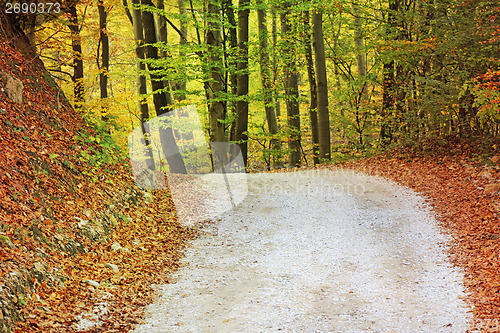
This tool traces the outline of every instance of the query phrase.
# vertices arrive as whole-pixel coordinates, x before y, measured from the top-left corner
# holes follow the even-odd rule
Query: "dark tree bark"
[[[326,67],[323,31],[322,25],[323,25],[322,13],[318,11],[312,14],[313,32],[313,44],[315,57],[318,92],[318,116],[319,152],[319,157],[322,159],[330,160],[330,130],[328,100],[328,88]]]
[[[390,118],[394,108],[394,60],[383,64],[383,85],[382,108],[382,120],[380,132],[380,140],[383,146],[389,144],[392,140],[392,129],[390,125]]]
[[[310,92],[310,100],[309,115],[311,128],[313,151],[313,161],[314,165],[319,164],[319,134],[318,125],[317,102],[317,90],[316,77],[311,43],[312,43],[311,35],[310,14],[308,10],[303,13],[303,20],[305,28],[304,34],[305,56],[307,65],[307,69]]]
[[[223,31],[224,63],[226,70],[224,77],[225,93],[231,93],[231,95],[236,97],[238,93],[237,91],[238,87],[237,78],[237,61],[238,57],[236,53],[238,49],[238,24],[235,15],[232,0],[222,0],[222,11],[223,15],[227,20],[228,25],[227,32],[225,28]],[[225,118],[227,118],[227,112],[234,112],[237,119],[237,101],[232,98],[226,102],[225,114]],[[236,141],[237,122],[235,118],[230,127],[229,140],[232,141]]]
[[[357,1],[352,1],[352,6],[354,14],[354,41],[356,52],[357,71],[362,83],[362,85],[359,94],[360,96],[359,101],[368,100],[367,87],[365,83],[365,79],[367,74],[366,59],[364,47],[363,32],[362,24],[360,16],[361,16],[361,12]]]
[[[109,110],[107,101],[108,95],[107,84],[108,86],[109,68],[109,39],[107,29],[107,13],[103,0],[99,0],[98,3],[99,21],[100,37],[99,42],[101,46],[101,61],[100,66],[98,60],[99,70],[100,93],[102,114],[101,116],[102,120],[107,122],[109,119],[108,114]],[[99,58],[99,54],[97,57]]]
[[[260,56],[260,70],[263,89],[266,117],[269,133],[274,136],[271,140],[271,145],[274,155],[273,164],[273,168],[282,167],[281,154],[281,141],[276,137],[278,130],[277,120],[273,104],[273,83],[271,80],[270,60],[269,56],[268,37],[266,14],[264,7],[265,4],[263,0],[257,0],[256,3],[259,8],[257,12],[258,14],[258,20],[259,42],[260,48],[259,52]]]
[[[279,97],[277,91],[276,86],[277,88],[277,84],[281,79],[279,78],[278,67],[278,60],[277,62],[278,57],[277,53],[278,37],[278,32],[277,15],[276,10],[273,6],[271,10],[272,12],[272,54],[273,78],[273,83],[274,91],[273,98],[275,103],[276,111],[276,115],[278,119],[281,115],[281,106]]]
[[[160,137],[160,141],[164,155],[169,165],[170,173],[188,173],[181,155],[179,154],[179,150],[174,137],[172,128],[160,128],[159,133]],[[150,74],[153,91],[153,100],[157,116],[161,116],[169,111],[167,99],[164,89],[163,81],[161,75],[155,72],[159,68],[149,61],[148,66]],[[154,15],[149,11],[143,10],[141,15],[143,26],[145,44],[151,44],[145,47],[145,55],[148,60],[159,60],[157,48],[151,45],[157,42],[157,38],[155,28]],[[153,7],[151,0],[141,0],[141,4],[146,6]]]
[[[206,14],[207,12],[205,39],[207,46],[207,53],[205,58],[207,69],[207,75],[209,80],[205,83],[205,89],[208,101],[209,123],[210,135],[210,142],[225,142],[225,126],[223,122],[225,119],[225,108],[224,104],[219,98],[224,91],[224,78],[222,72],[222,48],[221,37],[220,14],[220,0],[207,0],[206,5]]]
[[[80,33],[80,29],[78,23],[78,17],[77,13],[76,6],[69,6],[69,28],[71,32],[71,36],[73,56],[73,76],[72,76],[74,95],[74,108],[77,110],[81,109],[83,104],[85,101],[85,92],[83,83],[84,73],[82,54],[81,40]]]
[[[140,0],[132,0],[132,14],[131,12],[136,51],[138,72],[136,80],[136,86],[139,97],[139,105],[141,126],[145,142],[147,158],[146,162],[148,169],[155,170],[154,159],[149,138],[147,136],[149,129],[145,128],[145,124],[150,118],[147,100],[145,96],[147,93],[147,80],[145,74],[144,75],[146,67],[144,63],[145,56],[143,44],[144,38],[141,11],[136,7],[140,4]]]
[[[238,72],[237,79],[237,93],[238,99],[236,107],[236,124],[235,139],[240,147],[245,165],[247,167],[248,145],[248,137],[247,133],[248,127],[248,108],[249,104],[247,98],[249,87],[248,60],[248,43],[249,33],[248,29],[249,25],[249,8],[250,0],[239,0],[238,23],[238,57],[237,68]]]
[[[140,0],[132,0],[133,8],[132,7],[133,28],[136,50],[136,55],[138,59],[137,65],[138,69],[137,81],[136,85],[139,96],[143,96],[139,98],[139,104],[141,116],[141,123],[145,123],[150,118],[148,105],[147,103],[147,99],[144,97],[147,93],[147,80],[145,74],[144,74],[146,67],[144,63],[145,56],[143,43],[144,39],[143,28],[141,16],[141,11],[136,7],[140,4]]]
[[[129,8],[128,1],[126,0],[122,0],[122,2],[124,9],[126,15],[130,22],[132,26],[133,24],[133,18],[131,12]]]
[[[383,66],[383,89],[382,114],[382,121],[380,133],[380,140],[383,146],[389,144],[392,140],[392,132],[391,119],[393,114],[396,101],[395,100],[396,89],[395,84],[395,62],[392,60],[385,62]],[[389,0],[389,9],[387,21],[390,29],[392,30],[397,28],[396,18],[395,16],[399,8],[399,0]]]
[[[151,80],[151,84],[153,91],[153,100],[155,107],[158,116],[167,112],[168,112],[167,106],[168,104],[166,95],[164,91],[164,87],[162,77],[157,72],[159,68],[152,63],[148,63],[147,67],[150,73]],[[154,16],[150,11],[144,10],[142,12],[142,22],[144,33],[144,39],[145,43],[150,45],[145,46],[145,58],[152,60],[158,60],[159,57],[157,48],[151,45],[157,42],[157,38],[155,28]],[[153,7],[152,0],[141,0],[141,5]]]
[[[226,68],[237,68],[237,57],[232,53],[238,49],[238,32],[237,30],[238,24],[236,20],[232,2],[232,0],[223,0],[222,7],[223,5],[223,14],[226,18],[229,25],[227,30],[228,32],[227,37],[224,33],[224,42],[223,40],[225,51],[225,60]],[[236,72],[230,71],[226,73],[225,82],[226,88],[226,92],[231,92],[235,97],[237,94],[237,76]],[[236,110],[236,106],[229,103],[228,109],[232,110]],[[234,129],[233,134],[234,136]]]
[[[179,16],[180,16],[179,29],[180,33],[179,40],[180,49],[179,47],[179,58],[184,59],[186,55],[182,47],[187,43],[186,37],[187,39],[187,31],[188,27],[185,20],[186,14],[186,9],[185,5],[184,0],[178,0]],[[182,78],[183,79],[177,79],[173,84],[173,97],[178,101],[182,101],[186,99],[186,83],[187,85],[186,79]]]
[[[163,13],[159,13],[156,18],[157,38],[158,41],[163,43],[166,46],[168,43],[168,35],[167,22],[166,18]],[[170,91],[170,82],[165,75],[163,79],[163,84],[168,107],[170,110],[172,103],[172,99]],[[164,49],[159,51],[159,58],[170,58],[169,52]],[[164,0],[157,0],[157,7],[160,11],[164,11]]]
[[[301,144],[299,99],[298,78],[299,74],[295,59],[295,54],[292,40],[291,39],[292,29],[290,21],[289,23],[290,13],[290,9],[291,3],[288,1],[282,4],[283,8],[283,12],[281,15],[281,29],[283,41],[283,51],[285,71],[285,99],[287,107],[287,120],[290,139],[289,140],[289,150],[291,151],[289,157],[289,164],[296,167],[300,166],[301,154],[300,155]]]

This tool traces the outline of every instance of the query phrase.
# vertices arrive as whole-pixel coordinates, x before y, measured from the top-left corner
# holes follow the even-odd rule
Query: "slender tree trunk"
[[[99,67],[100,96],[101,100],[101,117],[103,121],[107,122],[109,119],[108,114],[109,110],[107,98],[108,98],[108,91],[107,89],[109,73],[109,39],[107,29],[107,13],[103,0],[99,0],[98,3],[99,20],[100,38],[99,42],[101,46],[101,63]]]
[[[78,23],[78,18],[77,13],[76,6],[69,6],[69,28],[71,32],[71,36],[73,56],[73,76],[72,76],[74,95],[74,106],[76,110],[80,110],[85,102],[85,94],[83,82],[84,74],[81,43],[80,30]]]
[[[154,16],[150,11],[144,10],[142,12],[142,23],[144,31],[144,38],[145,44],[149,44],[145,48],[145,59],[158,60],[159,57],[157,48],[151,45],[157,42],[157,38],[155,28]],[[153,100],[155,107],[158,116],[169,111],[166,108],[168,104],[166,95],[164,92],[164,87],[162,77],[154,72],[159,68],[154,64],[148,63],[147,67],[150,72],[151,84],[153,91]],[[141,5],[153,7],[151,0],[141,0]]]
[[[225,126],[223,122],[225,119],[225,107],[223,102],[219,99],[224,90],[223,84],[224,80],[222,70],[222,49],[221,36],[220,13],[220,0],[206,0],[206,10],[207,14],[206,25],[205,39],[207,46],[207,54],[205,60],[208,68],[207,72],[209,80],[205,84],[205,90],[207,95],[208,103],[210,138],[210,142],[225,142]]]
[[[179,24],[181,35],[179,38],[179,57],[183,62],[186,56],[185,52],[182,48],[186,45],[187,31],[188,26],[187,26],[185,17],[187,16],[184,0],[178,0],[179,15],[180,17]],[[186,100],[186,83],[187,85],[186,79],[182,78],[177,80],[174,84],[175,88],[172,90],[176,92],[174,96],[176,100],[181,101]]]
[[[396,101],[395,100],[396,89],[395,84],[395,64],[393,60],[385,62],[383,66],[383,80],[382,113],[382,120],[380,132],[380,140],[382,145],[388,145],[392,140],[392,132],[391,119],[393,114]],[[399,8],[399,0],[389,0],[388,25],[391,30],[397,29],[396,18],[395,16]]]
[[[133,28],[136,50],[136,55],[138,59],[137,66],[138,72],[137,77],[137,81],[136,85],[139,96],[139,103],[141,118],[141,123],[144,123],[150,119],[148,104],[145,96],[147,93],[147,80],[145,74],[144,74],[146,67],[144,63],[145,56],[143,43],[144,39],[143,28],[141,16],[141,11],[136,7],[140,4],[140,0],[132,0],[133,8],[132,7]]]
[[[394,108],[394,60],[383,64],[383,85],[382,108],[382,120],[380,132],[380,140],[383,146],[389,144],[392,140],[392,130],[390,124],[390,118]]]
[[[313,161],[314,165],[319,164],[319,134],[318,125],[317,102],[317,87],[315,70],[311,44],[312,42],[311,36],[310,15],[309,11],[305,11],[303,14],[303,20],[305,28],[304,34],[305,56],[307,65],[307,69],[310,91],[310,104],[309,113],[311,128],[313,151]]]
[[[277,51],[277,47],[278,43],[277,41],[278,33],[276,8],[272,7],[272,58],[273,74],[274,72],[273,78],[273,82],[274,92],[273,96],[276,108],[276,115],[278,119],[281,115],[281,110],[280,99],[277,93],[278,89],[277,88],[277,84],[280,80],[278,70],[278,64],[277,57],[278,59]]]
[[[126,0],[122,0],[122,2],[124,9],[125,13],[131,24],[133,27],[133,18],[129,8],[128,1]]]
[[[421,67],[421,75],[424,80],[418,83],[416,87],[417,101],[418,116],[420,120],[419,130],[417,139],[420,141],[429,130],[429,123],[424,120],[426,116],[426,112],[424,109],[422,101],[423,101],[427,93],[427,88],[425,83],[430,76],[432,75],[431,70],[432,57],[428,56],[423,59]],[[419,3],[420,11],[424,13],[422,17],[423,21],[420,25],[420,30],[419,32],[421,36],[429,36],[432,28],[431,23],[435,17],[435,6],[433,0],[425,1],[420,0]],[[451,120],[450,118],[450,130],[453,131]]]
[[[400,132],[407,134],[406,107],[405,103],[406,99],[407,91],[408,71],[403,68],[402,64],[398,61],[396,63],[395,80],[395,105],[397,116],[398,114]]]
[[[238,98],[236,110],[237,117],[236,122],[235,141],[239,141],[239,145],[241,150],[245,166],[247,166],[248,149],[248,137],[247,133],[248,127],[248,106],[249,104],[247,98],[249,87],[248,60],[248,42],[249,34],[248,30],[249,18],[249,0],[239,0],[238,23],[238,57],[237,68],[238,72],[237,81],[237,94]]]
[[[226,17],[228,25],[228,36],[224,36],[226,40],[223,41],[225,49],[224,48],[225,65],[227,69],[237,68],[237,58],[234,54],[238,48],[238,24],[235,17],[232,0],[223,0],[223,15]],[[226,92],[231,92],[232,96],[237,96],[237,71],[229,70],[225,78]],[[236,111],[236,102],[228,102],[227,110]],[[234,138],[236,128],[236,124],[234,123],[231,129],[232,138]],[[225,43],[228,41],[228,45]]]
[[[300,121],[299,94],[298,84],[299,74],[295,59],[295,54],[291,37],[292,32],[291,25],[289,21],[290,15],[290,9],[291,3],[287,1],[283,6],[284,11],[281,15],[282,29],[282,37],[284,40],[283,52],[285,69],[285,98],[287,106],[287,120],[290,137],[289,142],[289,147],[290,151],[289,162],[291,166],[300,166],[301,154],[300,155],[301,144]]]
[[[147,91],[147,80],[144,74],[146,67],[144,63],[145,56],[143,44],[144,38],[142,21],[141,16],[141,11],[136,7],[140,4],[140,0],[132,0],[132,11],[131,16],[132,16],[134,39],[135,39],[136,55],[138,60],[137,65],[138,73],[136,79],[136,85],[139,98],[139,105],[141,126],[144,137],[147,157],[146,164],[149,170],[155,170],[156,168],[154,161],[151,143],[147,135],[149,128],[146,128],[146,123],[149,119],[149,109],[146,97]]]
[[[268,36],[266,13],[264,6],[265,4],[263,0],[256,0],[256,3],[259,8],[257,12],[258,16],[258,25],[260,48],[259,52],[260,58],[260,70],[263,89],[266,117],[269,132],[272,136],[271,145],[274,157],[273,158],[273,167],[275,168],[282,167],[281,154],[281,141],[277,138],[278,128],[275,110],[273,104],[273,84],[271,80],[270,61],[269,57]]]
[[[464,94],[464,95],[459,98],[458,116],[460,135],[460,137],[468,138],[472,133],[472,121],[475,117],[475,111],[473,105],[474,101],[474,97],[468,89]]]
[[[156,15],[156,19],[157,37],[158,42],[162,42],[166,47],[168,44],[168,33],[166,17],[164,15],[165,8],[164,7],[164,0],[157,0],[157,7],[161,12]],[[163,79],[163,84],[165,91],[165,95],[169,109],[173,103],[170,91],[170,82],[165,75]],[[159,50],[159,57],[166,59],[170,57],[169,53],[165,49]]]
[[[159,133],[161,146],[169,166],[170,173],[188,173],[181,155],[179,154],[179,150],[174,137],[172,128],[162,128],[159,126]],[[159,116],[168,112],[168,104],[163,84],[162,77],[153,72],[158,68],[153,64],[148,62],[148,69],[150,72],[151,82],[153,90],[153,100],[157,116]],[[146,46],[145,51],[146,58],[153,61],[159,59],[157,48],[151,45],[157,42],[157,39],[155,30],[154,15],[149,11],[145,10],[141,13],[144,32],[144,37],[145,43],[150,45]],[[141,0],[142,5],[153,7],[151,0]]]
[[[366,63],[366,59],[364,47],[362,23],[360,17],[361,13],[360,12],[359,5],[356,0],[353,0],[352,4],[354,15],[354,42],[356,50],[357,70],[362,85],[359,94],[359,102],[367,100],[367,88],[365,79],[367,74]]]
[[[225,91],[235,97],[238,95],[238,82],[237,84],[238,76],[237,72],[238,60],[238,24],[235,15],[232,0],[223,0],[223,14],[226,18],[228,23],[227,34],[225,32],[223,41],[224,49],[224,65],[227,70],[224,76],[225,86],[226,86]],[[226,109],[225,118],[227,118],[227,112],[233,113],[236,117],[230,127],[229,140],[231,141],[236,141],[237,121],[237,101],[231,100],[226,102]],[[223,29],[223,33],[227,30]]]
[[[341,138],[344,140],[346,136],[345,113],[345,103],[340,103],[340,117],[341,121],[340,123],[341,129],[339,128],[341,134]],[[339,38],[342,25],[341,14],[339,12],[339,22],[338,29],[337,33],[333,35],[334,47],[334,51],[337,57]],[[338,93],[340,93],[342,88],[340,75],[339,72],[339,66],[336,62],[334,68],[336,83],[336,88]]]
[[[323,25],[322,13],[318,11],[312,14],[313,30],[313,45],[315,52],[315,57],[318,92],[318,108],[319,142],[319,157],[322,159],[330,160],[330,126],[329,119],[328,96],[328,88],[326,66],[324,41],[322,24]]]

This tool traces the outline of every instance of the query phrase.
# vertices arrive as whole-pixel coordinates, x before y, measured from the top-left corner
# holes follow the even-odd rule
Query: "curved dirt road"
[[[196,240],[186,254],[184,265],[171,279],[177,282],[159,287],[161,296],[156,303],[148,306],[146,322],[134,332],[424,332],[465,332],[471,311],[465,306],[461,272],[450,265],[444,252],[447,238],[440,233],[423,199],[410,190],[382,179],[346,171],[318,170],[298,173],[248,174],[248,196],[238,207],[222,216],[219,221],[204,225],[205,235]]]

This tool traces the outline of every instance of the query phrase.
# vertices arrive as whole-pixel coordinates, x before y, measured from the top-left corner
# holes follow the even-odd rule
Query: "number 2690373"
[[[48,13],[59,14],[61,11],[61,4],[56,2],[53,3],[49,2],[44,3],[42,2],[37,3],[31,2],[7,2],[4,9],[6,14],[50,14]]]

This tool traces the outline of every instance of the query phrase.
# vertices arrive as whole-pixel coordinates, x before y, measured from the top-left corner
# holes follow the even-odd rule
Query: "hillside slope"
[[[0,332],[7,332],[16,325],[20,332],[69,332],[79,328],[91,328],[99,320],[100,331],[124,332],[132,326],[143,305],[150,300],[152,294],[151,283],[176,267],[180,249],[193,232],[178,225],[168,191],[145,193],[135,187],[128,164],[107,136],[96,132],[85,124],[81,116],[73,110],[40,61],[35,55],[22,31],[14,26],[5,15],[0,14],[0,282]]]

